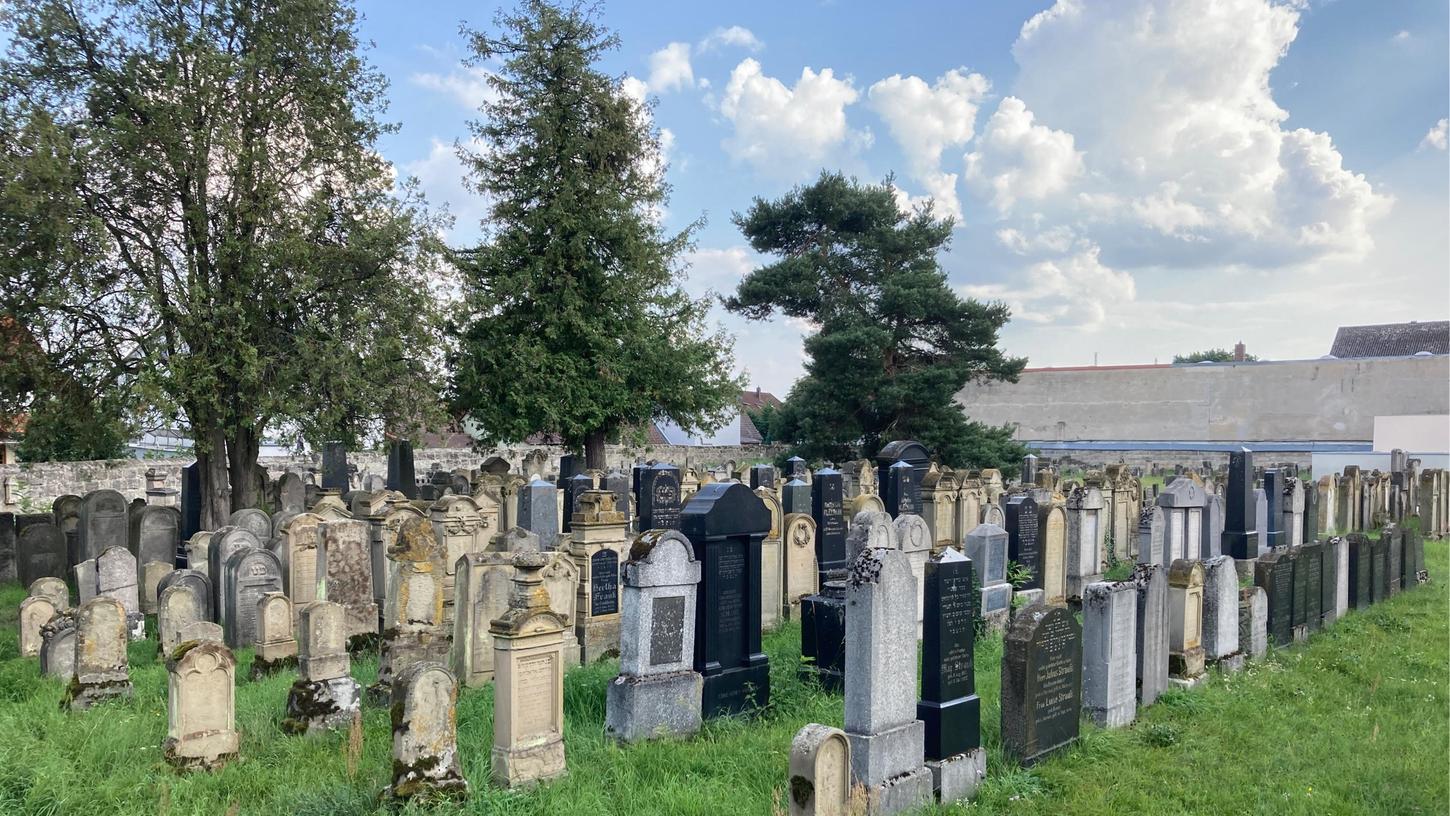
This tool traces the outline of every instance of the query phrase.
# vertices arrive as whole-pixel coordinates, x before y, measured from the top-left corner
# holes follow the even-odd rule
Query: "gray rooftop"
[[[1360,326],[1345,326],[1338,329],[1330,354],[1338,358],[1350,358],[1408,356],[1423,352],[1440,355],[1450,354],[1450,321],[1430,321]]]

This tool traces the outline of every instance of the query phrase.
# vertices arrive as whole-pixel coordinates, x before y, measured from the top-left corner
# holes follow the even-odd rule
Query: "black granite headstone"
[[[640,472],[641,481],[637,501],[638,505],[639,529],[643,531],[655,529],[680,529],[681,490],[679,469],[667,463],[658,463]]]
[[[618,555],[615,551],[605,548],[594,553],[590,558],[590,585],[591,597],[590,612],[591,616],[597,616],[614,614],[619,611],[619,589],[620,581]]]
[[[1308,480],[1304,485],[1304,514],[1302,524],[1302,539],[1305,543],[1318,540],[1320,532],[1318,528],[1318,490],[1314,482]]]
[[[616,470],[607,473],[602,480],[601,488],[612,492],[615,497],[616,510],[624,514],[627,520],[631,518],[630,498],[631,488],[629,476]]]
[[[201,484],[201,465],[195,462],[182,468],[180,482],[181,539],[184,543],[202,529],[201,521],[203,500]]]
[[[951,547],[925,564],[922,654],[922,697],[917,706],[917,716],[925,725],[925,755],[927,759],[940,760],[980,747],[980,698],[975,694],[974,671],[974,599],[972,562]]]
[[[904,461],[916,471],[916,484],[920,485],[930,466],[930,460],[926,447],[920,443],[912,440],[897,440],[886,445],[878,453],[876,457],[878,483],[884,492],[889,470],[897,461]]]
[[[325,490],[331,489],[345,492],[350,489],[346,448],[343,442],[337,441],[323,442],[322,461],[322,476],[321,487]]]
[[[1384,601],[1389,597],[1390,571],[1389,544],[1389,536],[1382,534],[1380,538],[1374,541],[1372,547],[1371,590],[1372,603],[1378,603]]]
[[[773,465],[765,464],[758,464],[750,466],[749,475],[749,480],[751,489],[757,489],[762,487],[771,488],[775,487],[776,479],[775,469]]]
[[[1285,553],[1271,552],[1256,559],[1254,569],[1254,583],[1265,591],[1267,602],[1267,632],[1269,640],[1277,646],[1288,646],[1292,641],[1293,591],[1294,581],[1292,562]]]
[[[1280,470],[1271,468],[1264,471],[1263,484],[1267,503],[1266,544],[1272,550],[1285,544],[1282,526],[1283,522],[1282,512],[1285,481],[1284,474]]]
[[[782,510],[783,514],[809,514],[811,510],[811,499],[812,489],[810,485],[798,478],[792,478],[783,485],[781,489]]]
[[[1001,687],[1001,736],[1004,753],[1014,757],[1024,766],[1029,766],[1057,750],[1067,747],[1078,738],[1081,713],[1082,672],[1082,648],[1081,627],[1067,608],[1035,604],[1018,612],[1005,637]]]
[[[586,473],[577,473],[560,483],[560,498],[563,508],[563,519],[562,532],[570,532],[572,528],[571,524],[573,515],[576,511],[579,498],[587,491],[594,489],[593,478]]]
[[[805,460],[798,456],[792,456],[785,462],[785,473],[784,475],[786,479],[800,479],[804,480],[807,472],[807,464]]]
[[[387,489],[400,492],[409,499],[418,499],[418,490],[412,445],[408,440],[393,440],[389,442],[386,480],[385,485]]]
[[[1030,589],[1041,588],[1044,569],[1044,551],[1040,543],[1039,519],[1037,502],[1031,496],[1019,495],[1010,497],[1003,509],[1008,535],[1008,558],[1032,573],[1022,587]]]
[[[844,690],[845,635],[845,584],[843,580],[823,580],[820,594],[804,596],[801,601],[801,637],[802,659],[799,676],[804,679],[814,678],[824,688],[837,694]]]
[[[58,527],[46,520],[28,524],[19,534],[16,547],[16,558],[17,574],[22,587],[29,587],[31,583],[42,577],[55,577],[65,581],[67,577],[68,549],[65,536]]]
[[[559,487],[563,488],[564,482],[578,474],[584,470],[584,458],[576,454],[565,454],[560,457],[559,472],[557,482]]]
[[[1349,568],[1348,581],[1348,604],[1351,609],[1367,609],[1372,603],[1371,581],[1373,556],[1371,543],[1367,537],[1361,533],[1350,533],[1344,537],[1345,545],[1349,548],[1348,559]]]
[[[1227,486],[1225,497],[1225,523],[1222,541],[1224,553],[1240,560],[1252,560],[1258,556],[1258,546],[1255,514],[1254,471],[1251,452],[1244,447],[1237,451],[1230,453]]]
[[[883,499],[886,511],[894,518],[903,515],[921,515],[919,476],[914,468],[908,462],[900,461],[888,468],[886,478],[883,484]]]
[[[688,500],[681,512],[681,531],[690,539],[696,559],[703,565],[695,625],[694,669],[703,676],[702,715],[706,718],[763,708],[769,704],[770,685],[768,660],[761,647],[762,541],[771,528],[771,514],[762,499],[738,481],[707,484]]]
[[[1323,596],[1325,548],[1321,543],[1315,542],[1300,547],[1300,555],[1295,569],[1303,569],[1306,574],[1307,589],[1305,599],[1304,623],[1310,632],[1317,631],[1321,628],[1323,611],[1322,600]]]
[[[1338,573],[1338,565],[1334,551],[1328,542],[1320,543],[1319,543],[1321,555],[1321,582],[1320,605],[1321,623],[1331,615],[1336,607],[1336,600]],[[1342,542],[1339,546],[1346,546]]]
[[[1294,574],[1293,578],[1291,604],[1291,623],[1293,627],[1307,626],[1308,599],[1311,592],[1306,555],[1300,547],[1290,547],[1286,558],[1291,562]],[[1317,598],[1317,587],[1314,592]]]
[[[842,473],[830,467],[817,471],[813,480],[811,502],[811,514],[816,523],[816,555],[820,579],[823,583],[827,574],[836,571],[843,571],[846,567],[846,542],[847,532],[843,504],[844,493]]]
[[[1403,527],[1397,525],[1382,533],[1382,538],[1387,541],[1388,559],[1388,591],[1386,597],[1392,596],[1400,591],[1401,587],[1403,552],[1405,537],[1405,531]]]

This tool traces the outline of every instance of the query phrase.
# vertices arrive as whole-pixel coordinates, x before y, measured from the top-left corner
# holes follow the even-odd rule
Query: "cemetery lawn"
[[[1445,814],[1450,808],[1446,769],[1450,742],[1450,551],[1445,542],[1429,541],[1425,552],[1433,582],[1345,619],[1295,649],[1275,653],[1238,675],[1219,677],[1194,692],[1170,691],[1132,727],[1108,732],[1086,725],[1079,745],[1026,771],[1004,763],[998,743],[1000,636],[978,643],[977,670],[989,775],[976,802],[932,813],[1213,814]],[[179,775],[162,761],[159,747],[166,730],[166,675],[150,639],[130,647],[136,699],[75,714],[60,711],[61,683],[39,677],[36,659],[19,659],[15,624],[22,590],[10,584],[0,590],[0,814],[362,814],[383,812],[377,797],[389,781],[390,733],[387,711],[367,707],[361,734],[307,739],[284,736],[278,728],[292,676],[246,681],[251,651],[240,654],[236,710],[243,757],[219,773]],[[841,700],[796,679],[799,629],[789,625],[765,638],[772,662],[773,710],[758,721],[712,721],[695,740],[616,747],[603,740],[605,686],[617,669],[611,661],[571,672],[566,681],[568,778],[522,794],[498,790],[488,783],[492,687],[463,691],[458,708],[460,755],[473,795],[463,807],[407,807],[404,812],[499,814],[782,814],[790,739],[808,721],[841,725]],[[376,658],[356,658],[353,673],[365,685],[374,679]]]

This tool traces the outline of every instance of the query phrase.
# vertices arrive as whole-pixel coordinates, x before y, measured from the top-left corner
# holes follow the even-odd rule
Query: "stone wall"
[[[0,510],[12,512],[48,511],[54,498],[67,494],[83,495],[91,490],[114,489],[129,498],[145,497],[147,471],[153,469],[164,476],[163,487],[179,490],[181,468],[191,463],[191,458],[165,458],[0,465]],[[773,459],[780,450],[769,446],[636,446],[610,446],[605,454],[610,467],[626,469],[640,457],[686,466],[712,467],[731,462],[738,464]],[[477,452],[465,449],[419,449],[414,453],[415,471],[420,478],[436,465],[441,469],[476,468],[489,456],[499,456],[509,461],[512,470],[522,472],[525,458],[531,463],[530,474],[550,475],[558,472],[559,457],[568,451],[559,446],[517,446]],[[274,480],[286,471],[320,470],[320,454],[300,457],[262,457],[259,462]],[[349,464],[355,466],[360,477],[374,474],[386,476],[386,452],[356,451],[348,453]]]
[[[1078,470],[1100,469],[1110,464],[1124,463],[1130,466],[1143,468],[1145,472],[1156,465],[1161,471],[1171,471],[1176,464],[1196,471],[1205,461],[1210,462],[1215,470],[1226,469],[1229,453],[1217,451],[1185,450],[1089,450],[1054,448],[1049,445],[1034,448],[1042,462],[1056,465],[1060,468]],[[1255,451],[1254,463],[1258,468],[1291,463],[1306,472],[1311,466],[1312,454],[1305,452],[1277,451]]]

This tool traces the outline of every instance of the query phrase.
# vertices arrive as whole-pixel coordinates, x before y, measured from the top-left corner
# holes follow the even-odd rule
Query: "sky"
[[[952,288],[964,296],[1006,302],[1014,315],[999,337],[1003,349],[1037,367],[1168,362],[1174,354],[1244,342],[1250,352],[1272,360],[1326,355],[1337,326],[1450,318],[1450,163],[1447,159],[1450,12],[1444,0],[1034,0],[1026,2],[816,2],[650,3],[614,1],[601,14],[623,43],[602,65],[626,91],[651,101],[673,191],[663,222],[676,230],[703,217],[685,287],[694,294],[729,292],[759,262],[730,219],[757,198],[775,198],[831,169],[874,183],[892,175],[904,206],[926,201],[957,219],[949,252],[940,257]],[[493,3],[368,1],[359,4],[371,62],[391,80],[389,117],[402,126],[379,145],[384,155],[456,218],[448,240],[460,246],[477,242],[487,207],[467,187],[455,151],[486,92],[487,65],[468,67],[460,25],[492,26]],[[782,318],[753,323],[715,308],[711,318],[735,336],[735,360],[751,384],[784,396],[803,369],[802,324]]]

